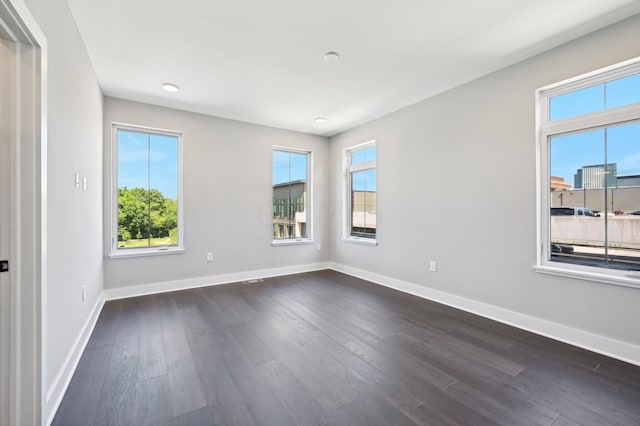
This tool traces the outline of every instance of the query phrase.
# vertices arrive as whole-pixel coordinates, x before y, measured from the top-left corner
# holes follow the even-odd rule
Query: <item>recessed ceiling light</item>
[[[333,62],[338,60],[339,56],[340,55],[336,52],[330,51],[332,52],[329,52],[325,53],[324,58],[326,62]]]
[[[163,83],[161,87],[162,87],[162,89],[168,92],[174,93],[179,91],[179,86],[175,84],[171,83]]]
[[[314,120],[316,124],[322,124],[326,123],[327,120],[326,119],[322,117],[319,117]]]

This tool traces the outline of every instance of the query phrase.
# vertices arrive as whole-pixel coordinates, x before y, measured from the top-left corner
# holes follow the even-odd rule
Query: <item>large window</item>
[[[311,239],[310,200],[310,180],[309,176],[311,153],[287,148],[275,148],[272,153],[273,218],[272,223],[273,243],[299,242]]]
[[[539,266],[582,275],[631,285],[640,284],[640,229],[640,61],[633,61],[539,90],[538,134],[540,181],[539,187],[540,223],[539,229],[540,249]]]
[[[114,159],[114,207],[112,246],[112,255],[137,254],[157,254],[182,250],[181,225],[181,142],[182,138],[180,133],[123,125],[113,125]]]
[[[362,240],[375,243],[376,235],[376,209],[377,203],[376,180],[376,149],[375,142],[373,141],[345,150],[347,196],[346,203],[345,238],[355,240]]]

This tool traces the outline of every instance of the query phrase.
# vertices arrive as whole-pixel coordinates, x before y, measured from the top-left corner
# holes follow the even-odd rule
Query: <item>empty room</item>
[[[636,0],[333,1],[317,4],[301,1],[1,0],[0,15],[0,425],[639,425],[640,417],[640,1]]]

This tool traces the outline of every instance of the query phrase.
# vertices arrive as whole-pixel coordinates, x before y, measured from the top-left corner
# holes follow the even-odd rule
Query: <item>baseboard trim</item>
[[[109,289],[105,289],[103,293],[105,300],[114,300],[180,290],[239,282],[253,279],[264,278],[329,269],[329,262],[321,262],[310,264],[298,265],[225,274],[187,279],[161,282],[134,286]]]
[[[640,366],[640,346],[635,345],[549,321],[470,299],[371,272],[364,270],[336,263],[331,263],[329,269],[367,280],[371,282],[456,308],[547,337],[607,356]]]
[[[83,353],[89,341],[89,339],[94,329],[105,301],[103,296],[100,294],[90,314],[70,350],[63,365],[48,390],[46,396],[46,424],[50,425],[60,405]]]

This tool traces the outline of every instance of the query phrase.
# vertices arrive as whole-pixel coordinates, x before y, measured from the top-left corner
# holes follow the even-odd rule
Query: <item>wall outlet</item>
[[[316,249],[317,251],[321,251],[322,248],[320,243],[319,243],[317,244],[316,245]]]
[[[430,272],[437,272],[437,262],[433,260],[429,262],[429,268]]]
[[[76,189],[79,188],[80,184],[80,176],[78,172],[77,171],[74,175],[74,185]]]
[[[206,254],[206,258],[207,262],[212,262],[213,260],[213,253],[211,252],[207,252]]]
[[[88,177],[84,176],[82,178],[82,190],[85,191],[87,190],[87,178]]]
[[[86,287],[84,284],[81,288],[81,293],[82,301],[85,301],[86,299]]]

